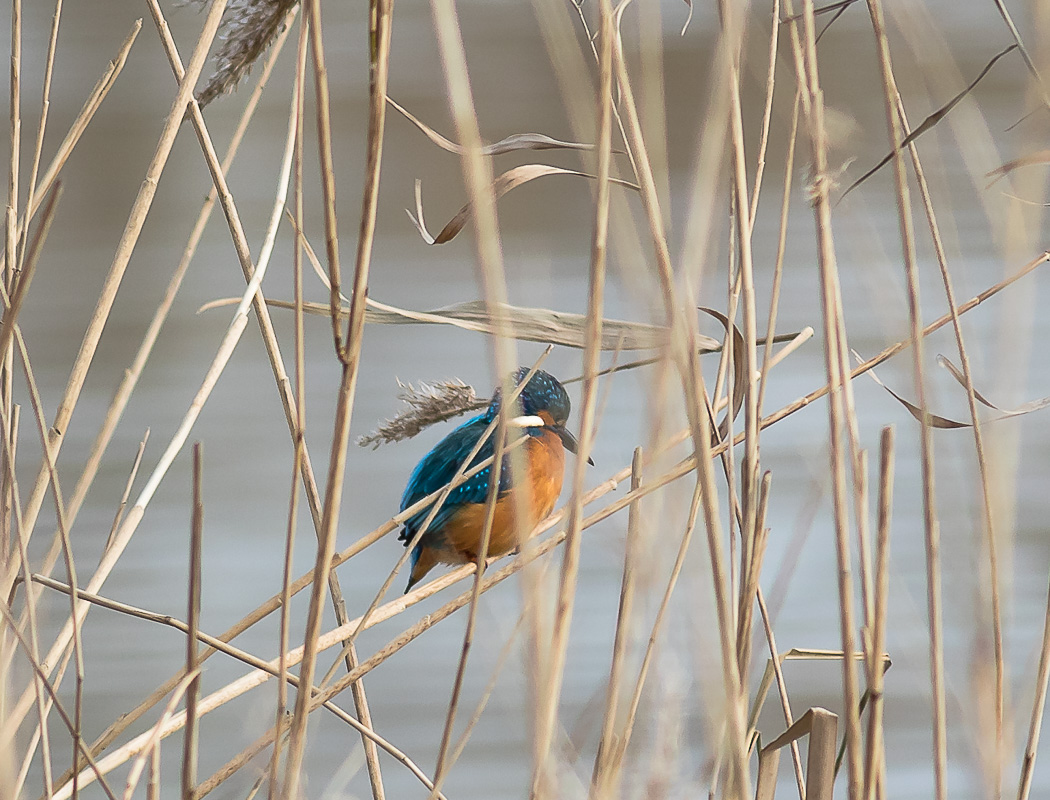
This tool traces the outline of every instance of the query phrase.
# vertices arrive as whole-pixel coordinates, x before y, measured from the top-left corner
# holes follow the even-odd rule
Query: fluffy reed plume
[[[488,401],[479,400],[474,389],[457,378],[430,383],[421,381],[417,386],[397,380],[400,390],[397,398],[407,404],[408,408],[380,425],[375,431],[358,439],[357,444],[362,447],[370,446],[376,450],[380,445],[412,438],[429,426],[486,406]]]
[[[215,69],[204,89],[196,96],[202,108],[220,95],[232,91],[286,26],[289,13],[297,4],[298,0],[232,0],[226,7],[219,33],[222,44],[214,57]],[[204,0],[193,0],[200,5],[204,6]]]

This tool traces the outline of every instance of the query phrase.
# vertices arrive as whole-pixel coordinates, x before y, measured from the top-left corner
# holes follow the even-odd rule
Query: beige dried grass
[[[125,796],[145,777],[150,798],[160,793],[161,740],[184,729],[182,796],[199,797],[219,787],[266,749],[268,768],[251,789],[277,797],[301,793],[308,715],[322,706],[363,737],[371,794],[379,800],[387,790],[375,748],[381,748],[440,799],[520,629],[524,634],[534,797],[562,797],[575,762],[562,747],[567,675],[583,533],[629,508],[620,602],[588,792],[596,800],[630,794],[625,777],[639,770],[639,731],[652,727],[654,743],[673,740],[678,713],[645,706],[673,605],[685,593],[706,598],[701,633],[715,650],[717,667],[695,661],[709,697],[703,715],[714,766],[709,783],[722,798],[751,797],[758,715],[775,680],[788,731],[759,750],[757,798],[773,798],[778,748],[791,744],[799,793],[813,800],[831,798],[835,774],[835,715],[815,706],[793,720],[791,696],[761,585],[766,544],[779,522],[766,513],[780,489],[760,457],[762,431],[827,395],[841,649],[830,653],[792,649],[786,657],[836,659],[842,666],[841,703],[851,798],[885,797],[889,731],[884,729],[885,676],[894,436],[884,430],[879,455],[874,536],[869,531],[869,469],[849,381],[911,346],[923,459],[931,679],[935,701],[932,763],[939,794],[944,796],[947,739],[931,431],[938,424],[926,401],[922,339],[951,321],[962,367],[952,373],[967,393],[983,499],[995,689],[987,783],[1001,792],[1008,758],[1005,647],[1001,636],[999,536],[1005,535],[992,505],[997,466],[985,453],[974,378],[959,317],[1049,260],[1047,252],[966,303],[959,303],[915,139],[972,97],[978,79],[910,133],[888,53],[890,36],[877,0],[867,3],[880,59],[910,304],[910,336],[850,371],[846,316],[837,270],[815,14],[810,0],[796,16],[790,0],[772,1],[759,125],[752,129],[741,77],[758,63],[743,45],[758,25],[734,4],[722,3],[703,128],[696,132],[697,165],[682,247],[672,248],[667,223],[679,206],[664,177],[666,120],[657,17],[642,17],[636,65],[628,2],[569,9],[537,0],[545,40],[575,128],[571,139],[528,133],[483,145],[459,20],[452,0],[433,0],[434,21],[457,142],[445,139],[387,98],[392,6],[384,0],[370,2],[368,134],[353,278],[344,298],[337,227],[332,121],[320,2],[305,4],[282,178],[258,261],[253,260],[239,214],[193,90],[223,10],[212,3],[193,56],[184,70],[157,2],[149,5],[179,86],[54,419],[48,424],[18,319],[54,210],[58,174],[123,66],[135,29],[38,183],[61,4],[57,2],[43,77],[43,108],[21,209],[21,5],[12,9],[9,181],[3,285],[0,497],[4,649],[0,677],[15,681],[14,659],[32,668],[0,724],[0,742],[21,761],[14,783],[21,794],[39,757],[44,797],[75,797],[93,780],[115,798],[105,775],[131,761]],[[493,490],[478,563],[457,568],[388,603],[382,600],[403,555],[363,613],[347,614],[334,570],[426,508],[432,518],[452,487],[484,463],[336,553],[335,540],[347,465],[349,436],[366,323],[449,325],[488,336],[497,375],[516,367],[515,338],[581,349],[580,456],[571,473],[569,501],[531,532],[521,553],[501,565],[484,558],[494,513]],[[199,630],[199,608],[191,601],[187,623],[99,596],[249,322],[253,307],[294,447],[282,587],[219,638]],[[194,402],[130,510],[126,506],[145,445],[139,450],[100,563],[81,588],[69,534],[172,305],[215,199],[221,204],[247,287]],[[399,308],[368,299],[387,105],[402,111],[435,145],[461,158],[468,205],[431,242],[449,241],[473,220],[480,300],[425,312]],[[175,136],[183,126],[196,134],[215,186],[125,380],[121,383],[71,495],[64,492],[56,462]],[[510,305],[495,200],[526,180],[561,173],[593,176],[590,285],[584,315]],[[463,606],[469,609],[432,775],[374,729],[362,678]],[[81,661],[89,603],[180,630],[187,636],[187,662],[147,699],[87,746],[82,731],[82,699],[95,688]],[[776,336],[779,286],[795,267],[787,256],[796,132],[810,143],[825,347],[824,373],[807,395],[761,417],[765,391],[779,374],[773,369],[813,332]],[[588,490],[584,460],[601,435],[599,388],[608,396],[620,370],[654,365],[646,452]],[[304,317],[308,312],[328,316],[340,379],[328,466],[318,481],[306,446]],[[456,737],[482,594],[519,572],[525,589],[519,622],[465,731]],[[194,759],[212,732],[197,722],[272,678],[277,677],[274,726],[200,783]],[[201,97],[230,86],[276,38],[267,72],[294,19],[289,3],[233,1],[221,30],[258,13],[220,50],[221,76]],[[294,174],[294,242],[295,376],[287,374],[261,282]],[[794,99],[771,295],[765,312],[753,250],[764,177],[778,156],[772,130],[780,95]],[[918,184],[950,311],[923,327],[919,305],[904,148]],[[394,441],[479,403],[468,387],[450,382],[408,394],[413,410],[363,442]],[[316,260],[304,229],[305,117],[315,110],[326,264]],[[714,292],[720,214],[732,214],[724,342],[699,335],[696,307]],[[654,308],[652,322],[604,318],[608,255],[615,250],[624,265],[620,277]],[[1022,800],[1031,786],[1050,661],[1046,632],[1019,786]],[[196,700],[196,670],[216,651],[245,663],[252,671]],[[314,568],[294,581],[292,558],[301,485],[318,538]],[[581,158],[581,170],[529,164],[495,174],[492,158],[528,149],[562,149]],[[228,642],[279,608],[282,616],[275,657],[250,654]],[[42,640],[38,604],[44,588],[68,595],[69,619],[50,642]],[[492,469],[521,474],[520,454],[502,413],[489,430],[497,444]],[[48,554],[34,569],[29,546],[49,491],[58,523]],[[290,598],[309,587],[311,595],[303,645],[290,649]],[[26,446],[40,449],[41,465],[23,504],[13,463]],[[15,361],[22,369],[38,438],[20,442]],[[756,687],[750,682],[756,604],[770,656],[766,674]],[[355,648],[359,632],[391,621],[401,630],[360,659]],[[329,302],[306,303],[301,254],[314,261]],[[417,604],[467,578],[473,585],[430,613],[411,619]],[[649,557],[655,529],[678,550],[661,578]],[[681,504],[668,486],[691,475],[688,509],[669,529],[661,512]],[[649,349],[655,357],[600,370],[600,353]],[[775,68],[782,38],[789,39],[796,81],[784,92],[785,71]],[[76,677],[72,714],[56,698],[69,663]],[[710,392],[699,355],[723,351]],[[341,654],[328,674],[315,681],[319,655],[336,646]],[[142,735],[121,741],[126,729],[160,704]],[[1000,4],[1017,48],[1038,81],[1035,65]],[[1001,160],[1003,179],[1039,155]],[[326,632],[321,618],[330,591],[338,623]],[[614,183],[637,189],[642,208],[632,208]],[[858,571],[862,614],[853,614],[853,571]],[[335,704],[347,687],[353,692],[354,715]],[[656,613],[644,626],[631,611],[648,603]],[[808,764],[803,768],[796,739],[810,736]],[[61,555],[67,575],[64,584],[48,577]],[[296,688],[295,715],[286,723],[288,685]],[[187,591],[201,592],[198,558]],[[666,411],[671,400],[684,404],[684,421]],[[315,106],[304,98],[307,77],[313,78]],[[198,452],[194,508],[202,493]],[[759,312],[768,320],[764,338],[756,331]],[[744,409],[743,430],[733,429],[737,409]],[[54,708],[67,730],[47,723]],[[706,545],[700,553],[689,550],[695,534]],[[647,776],[664,787],[668,773]],[[710,175],[728,175],[728,190]],[[629,477],[631,490],[611,495]]]

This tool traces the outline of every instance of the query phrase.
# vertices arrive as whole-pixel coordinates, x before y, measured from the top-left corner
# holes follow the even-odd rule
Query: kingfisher
[[[551,512],[560,494],[564,475],[565,450],[577,454],[577,440],[565,426],[570,414],[570,400],[562,384],[550,374],[537,369],[519,394],[522,415],[510,421],[514,429],[524,432],[522,480],[516,481],[510,463],[510,453],[504,454],[488,550],[490,556],[504,555],[519,546],[515,509],[521,514],[524,530],[530,530]],[[455,488],[449,494],[410,555],[411,571],[406,593],[438,563],[457,564],[476,562],[482,538],[492,472],[491,464]],[[435,446],[415,467],[401,500],[402,511],[451,482],[501,408],[501,390],[497,387],[486,411],[458,427]],[[399,537],[407,547],[432,510],[428,508],[407,519]],[[494,435],[486,441],[466,469],[494,456]],[[515,385],[520,385],[531,370],[521,366],[513,375]]]

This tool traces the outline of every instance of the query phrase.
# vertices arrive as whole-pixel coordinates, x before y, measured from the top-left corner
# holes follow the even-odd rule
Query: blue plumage
[[[422,459],[413,472],[403,495],[400,507],[402,511],[432,493],[442,488],[451,481],[498,411],[489,410],[461,425],[441,441]],[[421,545],[434,537],[458,506],[470,503],[484,503],[487,498],[492,465],[489,466],[452,490],[421,540]],[[409,541],[421,526],[432,509],[428,508],[406,520],[400,539]],[[490,437],[469,464],[473,466],[494,455],[493,437]],[[510,486],[510,469],[505,455],[500,481],[500,493],[505,492]]]

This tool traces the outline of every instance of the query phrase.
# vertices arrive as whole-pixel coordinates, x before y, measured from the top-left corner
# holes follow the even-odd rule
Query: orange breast
[[[542,435],[530,437],[523,446],[525,451],[525,482],[518,482],[497,501],[488,550],[489,555],[502,555],[512,550],[520,544],[515,523],[515,509],[522,515],[522,522],[527,532],[550,513],[560,496],[565,462],[564,448],[559,436],[545,430]],[[486,503],[463,505],[443,527],[443,532],[452,552],[446,554],[451,558],[454,554],[463,562],[475,560],[480,544],[486,513]]]

